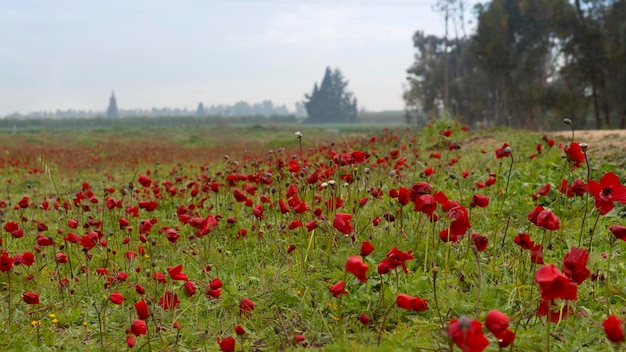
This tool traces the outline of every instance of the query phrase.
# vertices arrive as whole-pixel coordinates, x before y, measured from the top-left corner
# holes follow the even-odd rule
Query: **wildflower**
[[[502,147],[496,149],[495,151],[496,159],[500,159],[505,157],[509,157],[511,154],[511,149],[508,143],[504,143]]]
[[[168,267],[167,270],[173,280],[187,281],[188,279],[187,275],[181,272],[183,268],[182,264],[175,267]]]
[[[398,294],[396,298],[396,302],[397,306],[404,309],[417,311],[419,312],[428,310],[428,301],[416,296],[411,296],[407,294]]]
[[[582,282],[590,276],[590,271],[586,266],[588,259],[588,253],[585,249],[574,247],[572,247],[571,251],[567,253],[564,259],[563,264],[563,268],[564,274],[575,282],[580,285]]]
[[[244,335],[245,333],[245,329],[240,325],[236,325],[234,328],[235,331],[237,335]]]
[[[478,252],[484,251],[486,250],[488,243],[488,239],[486,236],[476,233],[475,233],[471,235],[470,239],[472,243],[476,248]]]
[[[213,288],[213,290],[221,288],[223,285],[222,281],[218,278],[216,278],[212,280],[209,285],[212,290]]]
[[[368,269],[368,265],[364,263],[360,256],[352,256],[348,258],[345,264],[345,270],[355,275],[357,279],[363,283],[367,282],[366,281],[366,274]]]
[[[602,325],[604,329],[606,335],[609,340],[613,342],[617,343],[621,342],[625,340],[625,336],[622,324],[624,320],[623,319],[619,319],[614,315],[612,315],[603,321]]]
[[[413,260],[414,258],[412,255],[412,250],[405,252],[400,251],[394,246],[387,254],[386,258],[378,265],[378,274],[385,274],[391,270],[395,269],[399,266],[402,266],[404,272],[408,274],[408,269],[406,265],[406,260]]]
[[[178,306],[180,302],[176,294],[168,290],[167,290],[159,300],[157,304],[166,310],[173,310]]]
[[[530,238],[528,234],[521,232],[515,237],[514,241],[517,245],[521,246],[524,249],[530,250],[535,246],[533,241]]]
[[[609,230],[619,239],[626,241],[626,226],[624,225],[611,225],[610,227],[609,225]]]
[[[138,319],[134,319],[131,325],[131,331],[135,336],[139,336],[144,335],[147,333],[147,326],[146,321]]]
[[[333,227],[346,235],[350,234],[354,228],[350,221],[352,218],[352,214],[337,213],[333,221]]]
[[[121,294],[119,292],[115,292],[111,294],[110,293],[109,299],[111,302],[117,305],[121,305],[125,299],[125,297]]]
[[[197,289],[193,282],[191,281],[187,281],[184,285],[185,292],[187,297],[191,297],[196,294]]]
[[[481,208],[485,208],[489,205],[490,199],[488,196],[481,195],[479,194],[475,194],[472,198],[470,202],[470,207],[472,207],[472,208],[477,206]]]
[[[361,246],[360,253],[361,256],[364,257],[368,256],[374,249],[373,245],[368,241],[364,241]]]
[[[133,348],[134,347],[136,343],[134,337],[132,336],[127,336],[126,341],[127,345],[129,348]]]
[[[224,339],[218,338],[216,339],[221,351],[224,352],[234,352],[235,350],[235,345],[236,341],[235,340],[232,336],[228,336],[228,337]]]
[[[142,299],[142,300],[134,304],[137,314],[139,319],[143,320],[147,319],[150,315],[146,301]]]
[[[465,352],[482,352],[489,344],[489,342],[484,335],[482,329],[482,324],[478,321],[469,318],[465,316],[463,316],[458,319],[453,319],[450,323],[447,329],[448,335],[461,350]]]
[[[536,271],[534,280],[539,286],[541,295],[544,300],[552,300],[557,298],[577,300],[577,285],[567,277],[552,264],[542,266]]]
[[[239,306],[240,316],[245,314],[246,318],[250,316],[255,307],[256,303],[247,298],[243,298],[240,302]]]
[[[305,335],[297,334],[293,336],[293,341],[296,343],[301,343],[305,341],[306,339]]]
[[[544,264],[543,255],[544,246],[542,245],[534,245],[531,249],[531,254],[530,252],[531,258],[531,262],[535,264]]]
[[[27,293],[23,293],[22,297],[24,302],[29,305],[38,304],[40,303],[39,295],[33,292],[25,292]]]
[[[619,179],[613,172],[608,172],[600,178],[599,183],[594,180],[589,180],[588,185],[588,190],[594,197],[596,201],[596,208],[601,215],[605,215],[612,210],[614,206],[613,202],[619,202],[626,205],[626,186],[620,184]]]
[[[579,143],[575,142],[571,142],[569,147],[565,147],[564,150],[568,161],[572,164],[571,168],[574,169],[578,168],[585,159],[585,156],[582,151]]]
[[[560,229],[560,222],[558,217],[548,209],[544,209],[542,206],[538,205],[528,214],[528,220],[537,226],[545,229],[554,231]]]
[[[490,310],[486,316],[485,325],[489,331],[490,331],[498,338],[508,329],[509,325],[509,317],[501,312],[497,310]]]
[[[345,290],[345,286],[346,286],[344,281],[341,281],[331,286],[329,289],[335,298],[337,298],[342,294],[348,294],[347,290],[346,292]]]

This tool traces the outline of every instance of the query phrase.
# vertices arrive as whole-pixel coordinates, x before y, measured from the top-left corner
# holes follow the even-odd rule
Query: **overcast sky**
[[[0,0],[0,117],[12,113],[59,109],[82,109],[105,110],[113,89],[121,109],[161,107],[165,106],[194,109],[200,101],[207,105],[230,104],[243,100],[252,103],[270,100],[294,110],[294,103],[303,99],[322,78],[326,66],[340,69],[349,83],[348,87],[358,99],[359,105],[373,111],[403,109],[403,83],[414,54],[411,38],[416,29],[435,34],[443,34],[444,17],[432,10],[435,0],[116,0],[97,1],[77,0]]]

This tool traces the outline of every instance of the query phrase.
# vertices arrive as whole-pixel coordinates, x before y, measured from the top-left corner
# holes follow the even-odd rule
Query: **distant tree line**
[[[274,103],[268,100],[259,103],[251,104],[241,101],[229,106],[224,104],[207,106],[202,103],[199,104],[196,110],[192,110],[185,108],[173,108],[169,107],[145,109],[119,109],[116,98],[113,93],[106,111],[80,110],[70,109],[66,110],[46,111],[33,112],[26,114],[22,114],[16,113],[5,116],[6,118],[17,119],[84,118],[109,117],[109,118],[124,117],[173,117],[196,116],[203,117],[214,116],[224,117],[273,116],[289,116],[294,115],[294,112],[290,112],[285,105],[274,105]],[[295,106],[295,115],[299,117],[306,117],[302,103],[297,102]]]
[[[565,117],[572,119],[578,128],[626,128],[626,0],[496,0],[476,5],[477,23],[475,32],[467,36],[456,26],[463,11],[463,0],[440,0],[437,7],[445,17],[446,35],[436,36],[417,31],[412,39],[416,49],[415,62],[408,70],[408,84],[404,96],[408,120],[416,121],[416,112],[423,112],[434,118],[445,112],[469,124],[503,125],[527,128],[553,128]],[[451,38],[447,35],[449,26],[454,26],[454,32],[459,34]]]

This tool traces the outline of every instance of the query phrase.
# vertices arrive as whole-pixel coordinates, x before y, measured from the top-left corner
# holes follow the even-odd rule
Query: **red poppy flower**
[[[567,157],[567,160],[572,163],[571,169],[579,168],[580,164],[585,161],[585,156],[582,151],[579,143],[575,142],[572,142],[569,147],[564,147],[564,151]]]
[[[144,175],[139,175],[138,180],[138,181],[144,188],[148,188],[151,186],[152,182],[152,181],[148,176]]]
[[[386,258],[378,265],[378,274],[385,274],[391,270],[395,269],[400,266],[402,266],[404,272],[408,274],[408,269],[406,265],[406,260],[413,260],[414,258],[412,255],[412,250],[405,252],[400,251],[394,246],[387,254]]]
[[[500,348],[504,348],[510,345],[514,340],[516,336],[514,332],[512,330],[508,329],[507,328],[498,338],[498,344]]]
[[[411,296],[407,294],[398,294],[396,298],[396,303],[398,307],[404,309],[417,311],[419,312],[428,310],[428,301],[416,296]]]
[[[543,255],[544,246],[542,245],[535,245],[531,248],[530,252],[531,262],[535,264],[544,264]]]
[[[196,294],[197,289],[193,282],[192,281],[188,281],[184,284],[183,288],[184,287],[186,294],[187,297],[191,297]]]
[[[364,257],[368,256],[374,249],[373,245],[368,241],[364,241],[361,246],[360,253],[361,256]]]
[[[560,221],[558,217],[548,209],[544,209],[542,206],[538,205],[528,214],[528,220],[537,226],[545,229],[554,231],[560,229]]]
[[[178,306],[180,302],[176,294],[168,290],[167,290],[159,300],[157,304],[165,310],[173,310]]]
[[[121,305],[125,299],[125,297],[121,294],[119,292],[115,292],[111,294],[110,293],[109,299],[111,302],[117,305]]]
[[[429,194],[423,194],[414,198],[414,208],[413,210],[417,212],[421,212],[425,214],[431,214],[435,211],[437,207],[437,203],[434,196]]]
[[[495,337],[500,338],[504,332],[508,329],[510,320],[508,316],[501,312],[497,310],[490,310],[486,316],[485,325],[493,334]]]
[[[236,341],[232,336],[228,336],[228,337],[222,340],[221,338],[217,338],[217,342],[222,352],[233,352],[235,351],[235,347]]]
[[[345,270],[355,275],[357,279],[363,283],[367,282],[366,281],[366,274],[368,269],[368,265],[364,263],[360,256],[352,256],[347,259],[345,266]]]
[[[622,225],[611,225],[610,227],[609,225],[609,230],[619,239],[626,241],[626,226]]]
[[[619,319],[614,315],[612,315],[603,321],[603,327],[607,337],[611,341],[617,343],[621,342],[625,340],[625,336],[622,324],[624,320],[623,319]]]
[[[25,294],[24,292],[22,297],[24,302],[29,305],[38,304],[40,303],[39,295],[33,292],[26,292]]]
[[[185,281],[189,280],[186,274],[182,273],[183,265],[182,267],[182,264],[175,267],[168,267],[167,270],[170,276],[173,280]]]
[[[144,335],[147,333],[147,326],[146,321],[138,319],[134,319],[131,325],[131,331],[135,336],[139,336]]]
[[[0,271],[5,272],[6,272],[10,271],[13,265],[14,261],[13,257],[9,256],[9,253],[5,250],[2,255],[0,257]]]
[[[134,304],[135,308],[137,312],[137,317],[142,320],[146,320],[150,316],[150,312],[148,310],[148,304],[146,304],[146,301],[142,299],[142,300]]]
[[[557,298],[573,300],[577,300],[577,288],[576,284],[555,267],[553,264],[543,266],[536,271],[534,280],[539,286],[541,295],[544,300],[552,300]]]
[[[215,290],[221,288],[223,285],[222,281],[218,278],[214,278],[210,283],[210,288]]]
[[[500,159],[505,157],[509,157],[511,154],[511,149],[508,143],[504,143],[502,147],[496,149],[495,151],[496,159]]]
[[[476,233],[475,233],[471,235],[470,239],[472,243],[476,248],[478,252],[484,251],[486,250],[488,243],[488,239],[486,236]]]
[[[127,346],[130,348],[132,348],[134,347],[136,343],[134,337],[132,336],[127,336],[126,339]]]
[[[35,258],[32,252],[24,252],[22,256],[22,264],[28,267],[29,267],[35,262]]]
[[[488,196],[477,194],[475,194],[472,198],[470,202],[470,207],[475,207],[477,206],[483,208],[487,207],[489,205],[490,199]]]
[[[246,318],[250,316],[255,307],[256,303],[247,298],[243,298],[240,302],[239,306],[240,316],[245,314]]]
[[[582,248],[572,247],[571,251],[567,253],[564,259],[563,266],[563,270],[565,275],[571,279],[579,285],[590,276],[590,271],[586,266],[588,259],[588,252]]]
[[[360,322],[364,325],[367,325],[370,321],[370,320],[369,316],[364,313],[362,313],[359,318]]]
[[[471,226],[469,219],[468,213],[465,207],[458,205],[452,205],[454,201],[450,202],[451,206],[447,213],[448,218],[455,219],[450,223],[449,228],[442,230],[439,234],[440,239],[445,242],[451,241],[452,242],[458,242],[460,236],[464,236],[467,231]]]
[[[329,289],[335,298],[337,298],[342,294],[348,294],[347,290],[346,292],[345,290],[345,286],[346,286],[344,281],[341,281],[336,284],[331,286]]]
[[[460,319],[453,319],[447,329],[448,335],[459,348],[464,352],[482,352],[489,344],[489,342],[484,335],[482,329],[482,324],[478,321],[469,318],[463,315]]]
[[[234,328],[235,331],[237,335],[241,335],[240,336],[245,334],[245,329],[240,325],[236,325]]]
[[[608,172],[600,178],[599,183],[594,180],[589,180],[588,185],[589,191],[594,197],[596,201],[596,208],[601,215],[604,215],[614,208],[613,202],[619,202],[626,205],[626,186],[620,184],[619,179],[613,172]]]
[[[525,249],[530,250],[535,246],[533,241],[530,238],[528,234],[521,232],[515,237],[514,241],[515,243]]]
[[[354,228],[350,221],[352,218],[352,214],[337,213],[333,221],[333,227],[346,235],[348,235],[352,232]]]

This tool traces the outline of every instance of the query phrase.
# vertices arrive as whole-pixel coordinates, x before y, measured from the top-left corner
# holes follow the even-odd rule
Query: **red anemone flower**
[[[589,192],[593,195],[596,201],[596,208],[601,215],[604,215],[612,210],[614,206],[612,202],[619,202],[626,205],[626,186],[619,183],[619,179],[613,172],[608,172],[600,178],[599,183],[594,180],[589,180],[588,185]]]
[[[336,284],[331,286],[329,289],[335,298],[337,298],[342,294],[348,294],[347,290],[346,292],[345,290],[345,286],[346,286],[344,281],[341,281]]]
[[[24,292],[22,297],[25,303],[31,305],[40,303],[39,295],[33,292],[26,292],[25,294]]]
[[[422,299],[417,296],[411,296],[407,294],[398,294],[396,298],[396,302],[397,306],[404,309],[417,311],[419,312],[428,310],[428,300]]]
[[[125,299],[123,295],[118,292],[114,292],[109,296],[109,300],[113,303],[117,305],[121,305]]]
[[[485,325],[498,339],[508,329],[510,320],[507,315],[497,310],[490,310],[486,316]]]
[[[553,264],[543,266],[536,271],[534,280],[539,286],[541,295],[544,300],[552,300],[557,298],[573,300],[577,299],[577,288],[576,284],[555,267]]]
[[[374,249],[373,245],[368,241],[364,241],[361,246],[360,253],[361,256],[364,257],[368,256]]]
[[[183,268],[182,264],[175,267],[168,267],[167,270],[173,280],[187,281],[188,279],[187,275],[181,272]]]
[[[217,338],[217,342],[222,352],[234,352],[235,350],[235,345],[236,341],[232,336],[228,336],[228,337],[222,340],[221,338]]]
[[[581,163],[585,161],[585,156],[581,149],[580,144],[576,142],[572,142],[569,147],[564,147],[564,151],[567,157],[567,160],[572,163],[572,169],[580,167]]]
[[[167,290],[159,300],[157,304],[166,310],[173,310],[178,306],[180,302],[176,294],[168,290]]]
[[[352,232],[354,228],[350,221],[352,219],[352,215],[350,214],[341,213],[337,213],[333,221],[333,227],[346,235],[348,235]]]
[[[623,319],[619,319],[614,315],[612,315],[603,321],[603,327],[607,337],[611,341],[617,343],[621,342],[625,340],[625,336],[623,326],[622,328]]]
[[[134,319],[131,325],[131,332],[136,336],[145,335],[147,332],[147,326],[146,321],[138,319]]]
[[[587,267],[588,256],[588,252],[582,248],[572,247],[571,251],[567,253],[564,259],[563,264],[563,268],[564,274],[575,282],[579,285],[590,276],[590,271]]]
[[[619,239],[626,241],[626,226],[624,225],[611,225],[610,227],[609,225],[609,230]]]
[[[239,307],[240,312],[240,316],[244,314],[247,318],[248,317],[250,316],[255,307],[256,303],[247,298],[243,298],[240,302]]]
[[[504,143],[502,147],[496,149],[495,151],[496,159],[500,159],[505,157],[509,157],[511,154],[511,149],[508,143]]]
[[[483,208],[487,207],[489,205],[490,199],[488,196],[477,194],[475,194],[472,198],[470,202],[470,207],[474,207],[479,206],[477,207]]]
[[[447,332],[449,336],[460,349],[464,352],[482,352],[489,344],[489,342],[484,335],[482,329],[482,324],[478,321],[469,318],[465,316],[463,316],[458,319],[453,319],[447,329]]]
[[[134,304],[137,314],[139,319],[143,320],[147,319],[150,315],[146,301],[142,299],[142,300]]]
[[[369,267],[365,264],[360,256],[352,256],[347,259],[345,266],[345,270],[355,275],[357,279],[363,283],[367,282],[366,281],[366,274]]]

